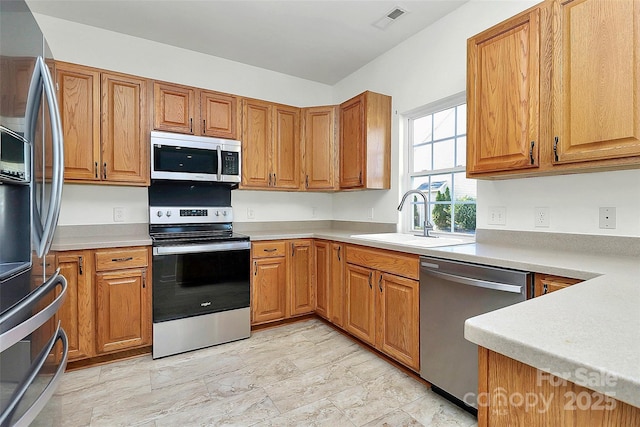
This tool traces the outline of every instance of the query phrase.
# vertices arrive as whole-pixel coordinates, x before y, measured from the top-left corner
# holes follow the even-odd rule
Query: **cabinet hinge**
[[[556,136],[554,139],[554,144],[553,149],[555,161],[558,162],[559,160],[558,151],[558,146],[559,138]]]

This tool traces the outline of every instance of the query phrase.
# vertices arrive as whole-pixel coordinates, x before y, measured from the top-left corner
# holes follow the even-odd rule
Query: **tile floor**
[[[476,418],[432,392],[423,385],[319,320],[313,319],[306,321],[254,332],[249,339],[155,360],[148,356],[67,373],[50,404],[57,409],[56,416],[34,424],[51,426],[271,426],[477,426]]]

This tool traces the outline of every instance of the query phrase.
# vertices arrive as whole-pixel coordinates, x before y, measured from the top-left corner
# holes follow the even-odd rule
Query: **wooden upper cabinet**
[[[302,110],[303,121],[304,161],[304,186],[306,190],[337,190],[339,183],[337,179],[339,164],[339,158],[337,138],[337,107],[333,106],[325,107],[310,107]]]
[[[103,179],[111,181],[146,183],[149,178],[148,151],[146,109],[146,80],[116,74],[102,73],[102,165]]]
[[[287,189],[298,189],[300,186],[300,109],[295,107],[290,107],[278,105],[273,105],[273,116],[274,128],[272,155],[273,187]]]
[[[539,165],[540,120],[540,8],[534,8],[516,16],[468,40],[467,99],[468,106],[467,137],[467,174],[534,168]]]
[[[98,70],[66,63],[57,63],[56,68],[56,81],[64,144],[64,164],[65,168],[64,175],[65,180],[78,180],[97,181],[101,180],[100,137],[100,74]]]
[[[270,166],[270,158],[272,141],[271,122],[271,106],[267,102],[250,99],[243,99],[242,156],[242,172],[241,185],[245,188],[266,188],[271,185],[272,177]]]
[[[554,137],[558,138],[554,153],[554,163],[563,163],[640,156],[640,0],[573,0],[553,3],[553,37],[555,50],[553,56],[553,119]]]
[[[200,100],[201,116],[200,120],[202,124],[201,135],[230,139],[237,139],[237,107],[238,102],[236,97],[231,95],[208,91],[201,91],[200,96]]]
[[[340,105],[340,189],[390,189],[391,117],[391,97],[376,93],[367,91],[345,102]]]
[[[194,134],[194,121],[197,121],[196,116],[196,99],[195,89],[183,86],[157,82],[154,82],[154,129],[158,130],[190,134]]]
[[[300,108],[293,107],[252,99],[243,99],[243,127],[242,148],[243,158],[242,179],[241,188],[252,188],[296,190],[300,188]]]

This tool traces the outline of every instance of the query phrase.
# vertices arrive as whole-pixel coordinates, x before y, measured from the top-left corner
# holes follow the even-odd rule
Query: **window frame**
[[[466,92],[462,91],[455,94],[438,100],[409,111],[403,114],[403,119],[406,131],[404,141],[404,146],[407,151],[405,158],[407,162],[403,178],[403,183],[405,191],[413,188],[412,184],[412,180],[416,178],[447,174],[453,176],[457,173],[466,173],[466,158],[465,165],[435,170],[417,172],[413,171],[414,159],[413,130],[412,121],[445,110],[467,103]],[[413,197],[411,200],[407,200],[407,206],[403,209],[402,218],[402,231],[405,233],[415,233],[419,231],[413,228]],[[429,203],[430,207],[427,208],[427,216],[432,225],[432,208],[437,204],[441,204],[429,197]],[[437,230],[436,233],[445,233],[449,235],[458,235],[467,236],[475,234],[452,231],[447,231]],[[458,147],[454,142],[454,158],[458,158]],[[455,213],[455,199],[449,202],[453,210],[452,217]],[[429,144],[433,147],[433,141]],[[452,193],[452,199],[456,198]],[[477,206],[477,195],[475,205]]]

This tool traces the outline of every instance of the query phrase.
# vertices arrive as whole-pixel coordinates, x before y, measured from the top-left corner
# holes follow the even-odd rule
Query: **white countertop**
[[[465,322],[465,338],[477,344],[544,371],[549,372],[596,391],[605,392],[624,402],[640,408],[640,257],[601,254],[553,249],[553,245],[521,246],[512,244],[474,243],[436,248],[409,247],[400,244],[376,242],[350,236],[364,232],[338,229],[311,228],[303,230],[240,231],[250,236],[251,241],[308,238],[325,239],[454,260],[578,278],[586,281],[553,293],[469,319]],[[115,246],[131,246],[152,244],[142,227],[133,227],[122,232],[102,230],[99,237],[87,235],[86,231],[67,233],[54,241],[54,250],[82,249]]]

